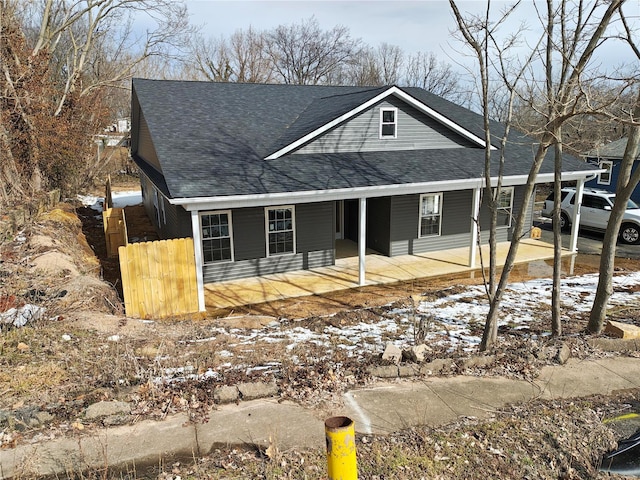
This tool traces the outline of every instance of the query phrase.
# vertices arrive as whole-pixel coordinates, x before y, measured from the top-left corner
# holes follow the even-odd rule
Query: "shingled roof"
[[[626,148],[628,140],[629,138],[626,137],[613,141],[607,144],[596,148],[589,152],[587,155],[588,158],[621,159],[624,155]],[[640,152],[636,158],[636,159],[640,159]]]
[[[181,199],[243,195],[265,195],[278,193],[320,191],[480,179],[484,168],[484,150],[481,146],[455,149],[434,149],[356,153],[294,154],[288,153],[271,160],[265,158],[346,113],[387,91],[392,87],[349,87],[222,83],[133,79],[133,89],[148,127],[162,169],[163,177],[134,152],[134,159],[168,198]],[[401,91],[477,137],[484,138],[481,116],[419,88],[405,88]],[[522,177],[528,174],[535,150],[534,141],[514,131],[510,134],[504,175]],[[566,157],[563,166],[565,172],[588,172],[596,168],[572,157]],[[553,173],[553,162],[546,160],[540,173]],[[491,123],[497,139],[504,129],[499,123]],[[497,152],[492,156],[497,161]]]

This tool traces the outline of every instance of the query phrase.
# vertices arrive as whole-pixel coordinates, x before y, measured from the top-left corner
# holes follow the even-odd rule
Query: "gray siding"
[[[296,254],[266,257],[266,240],[264,208],[247,208],[232,210],[232,223],[234,242],[234,262],[227,262],[205,265],[203,270],[204,282],[211,283],[220,281],[279,273],[289,271],[316,268],[335,264],[334,240],[335,210],[333,201],[295,206],[296,236]]]
[[[160,229],[160,237],[164,239],[192,237],[191,214],[185,210],[182,206],[171,205],[163,196],[160,196],[160,201],[164,203],[166,222]]]
[[[483,233],[483,244],[488,242],[490,219],[490,211],[483,201],[480,211],[480,220],[481,230]],[[518,215],[523,199],[525,186],[514,186],[512,226],[515,221],[515,217]],[[498,227],[497,232],[497,241],[500,242],[511,241],[512,227]],[[533,217],[533,201],[531,201],[530,206],[526,214],[524,226],[524,233],[526,237],[532,225]]]
[[[389,255],[390,251],[391,215],[391,197],[386,197],[382,198],[372,198],[367,201],[367,228],[366,239],[367,247],[371,248],[385,255]]]
[[[171,204],[163,195],[158,192],[158,205],[160,222],[154,204],[154,193],[155,189],[153,185],[147,177],[141,174],[141,184],[143,199],[143,205],[146,213],[157,233],[160,239],[183,238],[192,237],[191,216],[182,206],[176,206]]]
[[[396,196],[391,198],[391,229],[390,256],[414,254],[413,245],[417,237],[418,229],[419,201],[419,195],[407,195],[405,196]]]
[[[419,218],[419,195],[413,195],[393,197],[392,202],[391,229],[392,235],[390,256],[413,254],[463,247],[468,246],[470,239],[472,198],[473,194],[471,190],[443,192],[441,235],[418,238]]]
[[[382,102],[360,114],[299,149],[296,153],[330,153],[427,149],[460,148],[471,145],[465,139],[421,112],[393,96],[387,101]],[[379,139],[380,107],[397,107],[397,139]]]

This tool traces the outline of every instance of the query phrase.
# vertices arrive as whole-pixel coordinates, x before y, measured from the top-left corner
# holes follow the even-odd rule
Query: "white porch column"
[[[576,186],[574,209],[573,213],[573,217],[571,220],[572,226],[571,230],[570,245],[570,250],[573,254],[577,252],[577,243],[580,221],[580,211],[582,203],[585,179],[579,179]]]
[[[205,302],[203,276],[203,261],[202,242],[199,216],[198,211],[191,211],[192,230],[194,246],[195,263],[198,297],[198,305],[199,311],[203,312],[206,311]]]
[[[359,263],[359,285],[362,286],[366,285],[365,270],[366,242],[366,198],[359,198],[359,232],[358,241]]]
[[[476,264],[476,260],[478,237],[478,227],[477,222],[479,221],[480,197],[481,188],[479,186],[473,190],[471,226],[471,242],[469,252],[469,268],[475,268]]]

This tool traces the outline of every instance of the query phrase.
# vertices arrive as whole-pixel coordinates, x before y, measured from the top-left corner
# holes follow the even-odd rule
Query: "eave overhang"
[[[483,178],[435,182],[359,187],[340,189],[315,190],[292,192],[284,192],[261,194],[168,199],[171,204],[180,205],[188,211],[196,211],[268,206],[286,203],[291,204],[309,203],[355,199],[360,198],[373,198],[398,195],[404,195],[484,188],[485,182]],[[562,173],[562,181],[585,180],[592,178],[602,170],[589,170],[585,171],[566,172]],[[502,179],[502,186],[514,186],[527,184],[528,175],[506,177]],[[554,181],[554,173],[546,173],[536,176],[536,183],[549,183]],[[497,185],[497,177],[491,177],[491,185]]]

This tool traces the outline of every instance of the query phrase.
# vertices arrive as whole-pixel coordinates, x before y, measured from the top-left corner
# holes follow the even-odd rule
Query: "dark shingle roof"
[[[484,166],[484,148],[470,148],[328,154],[288,154],[273,160],[263,160],[270,154],[378,95],[390,87],[375,88],[252,84],[144,80],[134,78],[133,87],[148,126],[164,176],[165,184],[155,175],[152,179],[169,198],[184,198],[276,193],[315,190],[367,187],[481,178]],[[482,118],[478,115],[419,88],[405,88],[405,92],[479,137],[483,139]],[[528,174],[534,150],[530,139],[513,131],[505,169],[505,176]],[[564,162],[564,171],[586,171],[594,168],[570,157]],[[134,151],[134,158],[144,171],[153,171]],[[541,173],[553,172],[553,162],[546,161]],[[495,134],[500,134],[501,124],[493,123]]]
[[[629,138],[625,137],[612,142],[607,144],[596,148],[589,152],[587,155],[590,158],[598,158],[621,159],[624,155],[628,139]],[[637,159],[640,159],[640,154],[639,152]]]

